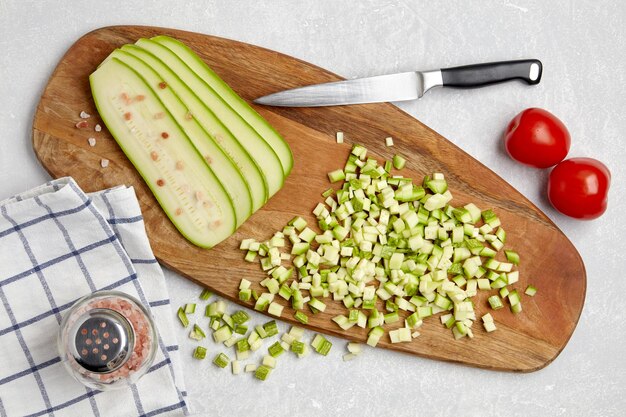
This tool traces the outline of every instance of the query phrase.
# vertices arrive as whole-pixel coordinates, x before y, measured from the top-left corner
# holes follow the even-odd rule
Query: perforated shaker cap
[[[134,333],[131,325],[125,317],[113,310],[101,308],[88,311],[77,319],[68,340],[74,342],[71,353],[78,364],[90,372],[99,373],[108,373],[119,369],[131,356],[134,344]]]

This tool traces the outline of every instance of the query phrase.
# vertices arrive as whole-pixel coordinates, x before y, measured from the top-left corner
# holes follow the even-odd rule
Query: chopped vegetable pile
[[[452,195],[443,174],[436,173],[415,185],[410,178],[391,174],[392,166],[401,170],[407,161],[400,154],[381,166],[375,159],[367,158],[367,149],[355,144],[344,168],[329,173],[330,182],[344,181],[338,191],[330,188],[321,194],[326,199],[313,210],[320,232],[314,231],[304,218],[297,216],[265,242],[245,238],[240,245],[248,262],[258,262],[268,276],[259,283],[266,291],[258,293],[244,277],[239,284],[239,300],[253,301],[255,310],[282,318],[286,302],[290,302],[294,318],[303,325],[308,323],[309,315],[325,311],[330,298],[344,305],[346,312],[331,319],[344,331],[356,326],[368,329],[367,345],[376,346],[387,331],[390,343],[407,343],[420,336],[418,329],[426,318],[442,312],[440,321],[457,339],[474,337],[472,326],[477,319],[474,298],[480,290],[495,292],[485,302],[494,310],[504,308],[506,299],[512,313],[522,312],[521,295],[511,286],[519,281],[519,255],[513,250],[503,250],[505,259],[495,260],[507,240],[499,218],[492,210],[481,210],[472,203],[457,208],[451,205]],[[304,329],[295,326],[270,345],[260,364],[242,363],[268,339],[279,334],[275,320],[256,326],[249,324],[250,315],[242,310],[228,315],[225,301],[219,300],[206,305],[205,311],[214,341],[235,349],[236,359],[232,360],[223,352],[214,357],[213,363],[222,369],[231,364],[233,374],[251,373],[259,380],[266,380],[276,367],[278,357],[290,351],[301,359],[309,354],[309,345],[303,341]],[[333,344],[319,333],[309,342],[312,350],[325,357]],[[196,312],[196,304],[188,304],[178,309],[178,318],[184,327],[190,326],[188,315]],[[363,351],[360,343],[348,343],[344,361],[352,360]],[[488,313],[481,316],[484,332],[496,331],[494,317]],[[200,341],[207,336],[198,324],[194,324],[188,337]],[[206,358],[206,348],[198,346],[192,355],[199,360]],[[533,297],[538,290],[529,284],[524,293]],[[212,294],[206,289],[199,298],[206,301]]]
[[[506,233],[497,215],[490,209],[482,210],[472,203],[459,208],[451,205],[452,197],[443,174],[438,173],[425,177],[421,184],[391,173],[392,168],[403,169],[406,159],[398,154],[381,166],[377,160],[367,157],[367,149],[360,145],[354,145],[345,167],[328,173],[330,183],[344,182],[336,192],[331,188],[323,193],[324,203],[319,203],[312,212],[317,218],[320,234],[301,217],[297,216],[265,243],[245,238],[239,247],[246,252],[245,261],[258,262],[268,276],[259,284],[267,290],[259,295],[251,287],[251,282],[244,278],[241,282],[239,296],[241,301],[255,300],[255,309],[280,317],[284,310],[276,296],[290,302],[296,319],[305,325],[308,321],[305,305],[312,314],[325,311],[327,298],[342,302],[347,312],[332,319],[343,331],[355,326],[369,329],[368,345],[376,346],[384,334],[386,326],[404,325],[388,332],[391,343],[409,342],[420,335],[417,331],[425,318],[445,311],[440,322],[452,331],[455,339],[474,336],[472,329],[476,317],[473,299],[480,290],[500,290],[487,300],[494,310],[504,307],[502,299],[506,298],[512,313],[520,313],[522,306],[518,290],[508,288],[519,280],[519,272],[513,268],[519,264],[519,255],[513,250],[504,250],[505,260],[495,260],[506,243]],[[487,332],[495,330],[492,317],[484,321]],[[532,285],[526,294],[535,295]]]
[[[214,356],[212,363],[219,368],[225,368],[230,364],[233,375],[241,374],[242,368],[246,372],[254,373],[256,379],[265,380],[277,366],[277,358],[286,352],[290,351],[300,359],[309,355],[309,345],[303,341],[305,329],[293,326],[287,333],[283,333],[276,341],[267,348],[268,355],[263,356],[260,366],[254,363],[242,363],[250,358],[251,352],[257,351],[262,347],[264,342],[279,334],[277,323],[273,320],[261,325],[254,326],[249,324],[250,316],[245,310],[239,310],[231,315],[227,311],[226,301],[216,300],[206,305],[203,315],[209,319],[208,328],[212,330],[212,338],[214,342],[222,344],[226,347],[234,349],[235,359],[231,360],[228,354],[220,352]],[[190,303],[178,309],[177,315],[181,325],[185,328],[192,327],[189,333],[189,338],[202,343],[207,336],[202,327],[197,322],[191,325],[190,316],[195,316],[197,309],[196,303]],[[309,344],[320,355],[326,356],[332,348],[332,343],[318,333]],[[193,350],[192,356],[198,360],[204,360],[207,356],[207,348],[200,345]],[[352,359],[361,352],[359,345],[355,343],[349,343],[348,347],[351,357],[344,360]],[[200,295],[200,299],[204,301],[209,300],[213,294],[205,289]]]

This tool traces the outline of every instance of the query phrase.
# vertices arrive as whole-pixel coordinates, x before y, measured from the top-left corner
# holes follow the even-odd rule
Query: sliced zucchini
[[[173,38],[162,35],[151,38],[155,41],[167,47],[175,53],[206,82],[243,118],[261,135],[274,150],[280,159],[285,177],[289,174],[293,166],[293,157],[289,146],[278,132],[261,116],[251,107],[201,59],[188,47],[183,43]]]
[[[99,113],[113,136],[153,193],[165,212],[180,232],[190,241],[200,247],[211,247],[230,236],[236,230],[236,218],[233,204],[223,185],[180,127],[170,115],[162,102],[140,75],[132,68],[116,58],[111,58],[101,65],[89,78],[94,100]],[[162,132],[167,132],[168,138],[164,140]]]
[[[143,61],[132,55],[119,49],[110,54],[109,59],[115,57],[135,70],[149,87],[152,92],[157,95],[167,110],[169,115],[182,130],[197,150],[205,159],[224,186],[235,208],[237,226],[243,223],[252,213],[252,200],[250,187],[235,164],[212,137],[200,126],[196,120],[187,118],[189,110],[171,88],[158,88],[159,83],[164,81],[157,72]]]
[[[232,134],[230,130],[224,125],[206,105],[199,96],[182,81],[179,76],[157,57],[145,49],[131,44],[122,46],[122,50],[140,59],[154,69],[166,84],[178,97],[188,109],[189,113],[185,115],[186,120],[195,119],[207,133],[230,158],[235,164],[250,187],[252,199],[252,210],[256,211],[266,202],[269,194],[267,182],[263,172],[254,159]]]
[[[281,188],[285,177],[281,162],[272,147],[235,111],[220,96],[174,53],[166,47],[149,39],[141,39],[136,42],[136,45],[154,54],[173,70],[187,86],[201,96],[209,109],[224,123],[235,137],[248,151],[262,169],[267,181],[269,194],[271,196]]]

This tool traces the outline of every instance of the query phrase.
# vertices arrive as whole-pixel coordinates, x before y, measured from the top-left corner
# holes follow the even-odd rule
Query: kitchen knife
[[[475,88],[512,80],[521,80],[530,85],[539,84],[542,74],[542,62],[534,59],[476,64],[437,70],[408,72],[312,85],[278,92],[258,98],[254,102],[258,104],[286,107],[312,107],[412,100],[420,98],[429,90],[436,87]]]

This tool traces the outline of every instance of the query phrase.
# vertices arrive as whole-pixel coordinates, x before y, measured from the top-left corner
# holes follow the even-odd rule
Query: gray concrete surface
[[[421,416],[624,416],[626,404],[626,316],[623,299],[626,288],[623,265],[626,248],[624,220],[624,144],[626,97],[623,92],[625,81],[626,3],[619,1],[401,1],[226,1],[208,0],[166,1],[104,1],[0,0],[0,200],[49,179],[33,155],[30,139],[31,122],[38,97],[59,58],[81,34],[98,27],[115,24],[142,24],[178,28],[226,37],[267,47],[311,62],[347,77],[466,64],[475,62],[530,57],[540,58],[546,66],[542,83],[534,88],[511,83],[477,91],[432,90],[422,101],[402,104],[402,108],[446,137],[502,176],[548,214],[574,243],[584,259],[588,274],[587,300],[578,327],[566,348],[553,364],[536,373],[520,375],[485,371],[369,348],[356,360],[344,364],[341,359],[345,343],[338,338],[329,357],[312,356],[301,360],[281,357],[279,367],[263,385],[248,375],[237,376],[191,358],[192,343],[181,329],[180,337],[190,402],[197,412],[206,416],[267,415],[324,416],[370,415]],[[500,136],[510,117],[529,106],[545,107],[559,116],[569,128],[573,139],[570,156],[590,156],[605,162],[614,174],[608,213],[594,222],[579,222],[560,215],[548,205],[543,188],[548,173],[517,165],[503,153]],[[196,298],[199,287],[168,271],[171,295],[175,306]],[[218,351],[218,346],[210,346],[209,356]]]

